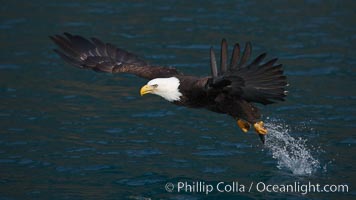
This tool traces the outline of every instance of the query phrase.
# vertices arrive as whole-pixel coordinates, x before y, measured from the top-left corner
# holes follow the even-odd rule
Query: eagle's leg
[[[246,122],[245,120],[239,119],[237,120],[237,124],[242,131],[246,133],[247,132],[248,132],[251,126],[250,123]]]
[[[267,134],[267,130],[264,126],[263,122],[261,120],[261,115],[257,107],[253,105],[253,104],[242,99],[238,99],[237,101],[233,102],[232,114],[231,114],[237,121],[238,126],[242,129],[243,132],[247,132],[252,125],[257,133],[262,143],[265,143],[265,135]]]
[[[263,121],[259,121],[259,122],[254,123],[254,127],[256,132],[259,134],[260,134],[264,135],[268,133],[267,129],[264,127],[264,125]]]

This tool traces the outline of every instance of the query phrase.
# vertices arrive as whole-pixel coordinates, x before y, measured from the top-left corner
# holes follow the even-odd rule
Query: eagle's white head
[[[169,77],[171,78],[158,78],[150,80],[147,84],[142,87],[140,91],[141,96],[142,96],[149,93],[158,95],[171,102],[175,101],[179,101],[182,94],[179,90],[178,88],[180,84],[180,82],[178,78],[174,77]]]

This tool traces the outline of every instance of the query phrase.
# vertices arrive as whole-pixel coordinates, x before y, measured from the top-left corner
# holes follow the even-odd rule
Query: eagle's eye
[[[152,87],[157,88],[158,86],[158,84],[154,84],[153,86],[152,84]]]

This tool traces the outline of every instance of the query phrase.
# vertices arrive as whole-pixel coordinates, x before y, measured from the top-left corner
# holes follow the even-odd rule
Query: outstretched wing
[[[257,102],[265,105],[273,103],[276,101],[284,101],[284,97],[286,97],[287,92],[285,88],[287,85],[287,80],[283,73],[282,64],[275,64],[278,59],[276,58],[262,64],[263,59],[266,57],[266,53],[261,54],[250,63],[248,65],[248,61],[251,56],[252,47],[250,42],[246,43],[245,49],[240,57],[240,44],[235,44],[229,66],[227,66],[227,43],[225,39],[223,39],[221,45],[221,64],[219,71],[217,67],[215,55],[213,48],[210,49],[212,77],[207,82],[206,88],[207,88],[216,92],[219,91],[224,92],[230,95],[240,97],[249,102]]]
[[[50,39],[60,48],[54,50],[60,57],[68,63],[83,69],[90,69],[101,72],[118,73],[130,73],[146,79],[163,78],[181,74],[176,69],[171,67],[151,66],[145,61],[141,59],[136,55],[116,47],[109,43],[104,43],[100,40],[96,38],[91,38],[90,40],[78,35],[73,35],[65,32],[63,35],[50,36]]]

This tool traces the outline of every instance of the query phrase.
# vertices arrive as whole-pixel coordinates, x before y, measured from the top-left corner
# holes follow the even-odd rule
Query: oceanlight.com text
[[[299,193],[304,195],[310,193],[344,193],[349,191],[349,186],[346,184],[326,184],[322,185],[318,183],[312,183],[310,182],[306,183],[294,182],[290,184],[269,184],[262,182],[251,182],[247,184],[244,184],[237,181],[229,182],[224,182],[210,183],[202,181],[184,182],[180,182],[175,183],[167,182],[164,189],[168,192],[187,193],[202,193],[207,195],[214,192],[223,193],[244,193],[248,192],[271,193]]]

